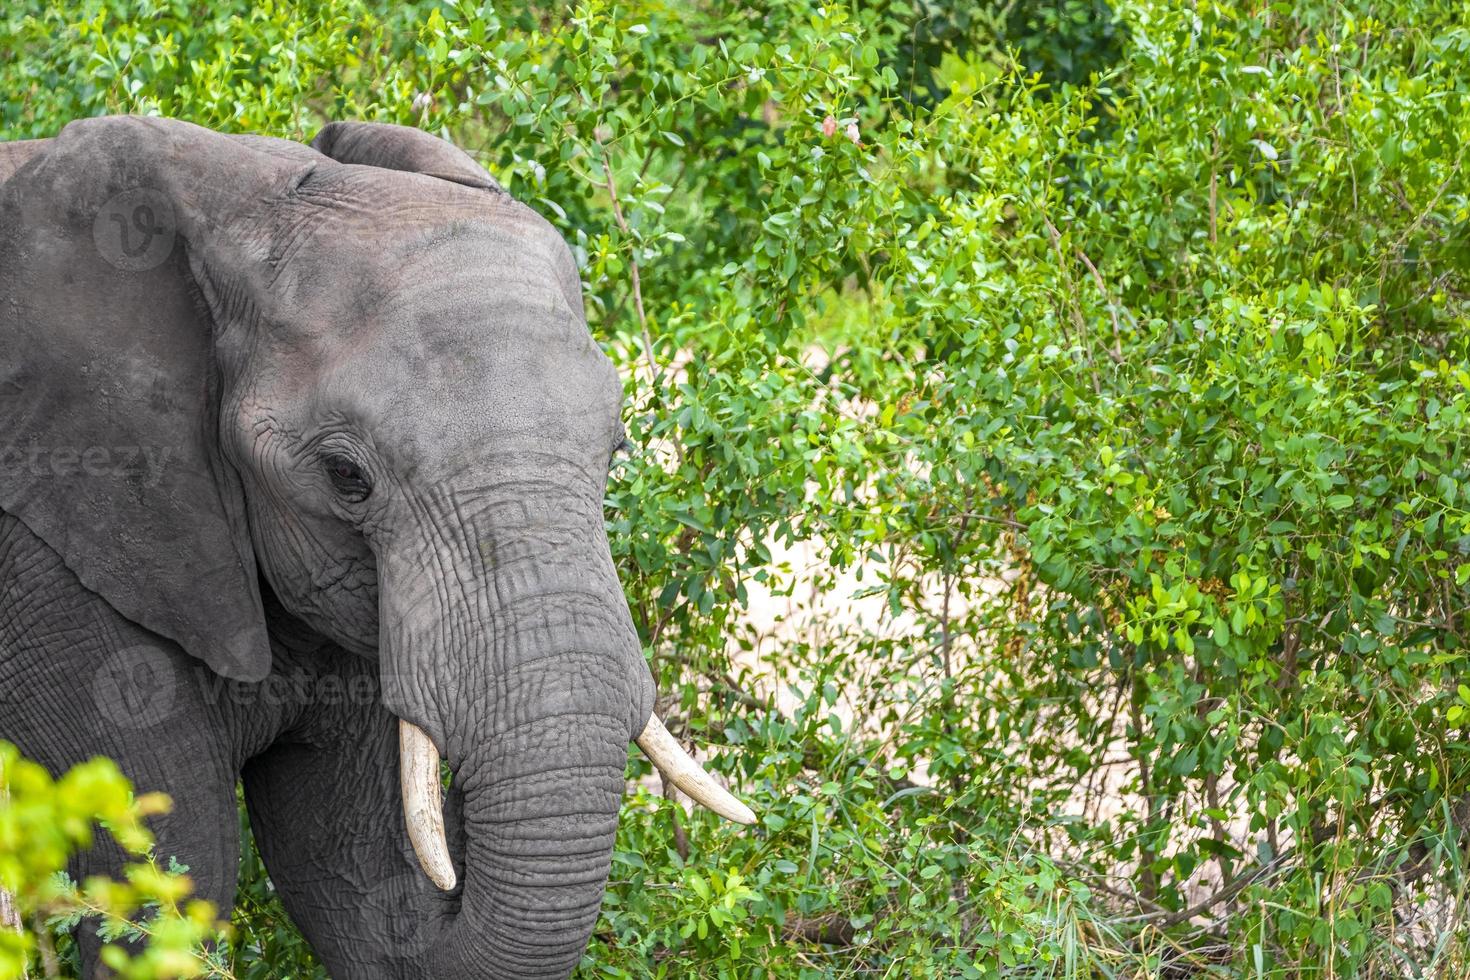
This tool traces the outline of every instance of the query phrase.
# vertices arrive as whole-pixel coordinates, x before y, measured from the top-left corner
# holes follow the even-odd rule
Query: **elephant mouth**
[[[439,753],[429,736],[417,726],[405,720],[399,720],[400,778],[405,821],[411,844],[425,874],[440,890],[451,891],[458,883],[448,846],[443,816]],[[726,790],[682,748],[655,714],[650,716],[645,728],[635,741],[652,763],[670,782],[697,803],[734,822],[747,825],[755,824],[755,816],[749,807]]]

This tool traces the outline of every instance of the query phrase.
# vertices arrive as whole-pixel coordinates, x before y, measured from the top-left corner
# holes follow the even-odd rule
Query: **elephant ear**
[[[333,122],[326,125],[312,141],[311,147],[339,163],[372,166],[387,169],[420,173],[472,187],[503,193],[503,189],[495,179],[462,150],[446,141],[415,128],[383,123]]]
[[[251,227],[271,211],[271,201],[295,190],[312,165],[263,154],[208,130],[172,120],[113,117],[76,121],[23,162],[0,188],[0,509],[15,515],[54,549],[83,584],[129,619],[174,641],[227,678],[258,681],[269,672],[270,654],[240,478],[219,451],[218,391],[222,366],[216,360],[212,321],[198,287],[220,293],[220,282],[196,283],[212,265],[228,268],[238,278],[269,259],[270,248],[250,247]],[[227,289],[237,302],[247,288]]]

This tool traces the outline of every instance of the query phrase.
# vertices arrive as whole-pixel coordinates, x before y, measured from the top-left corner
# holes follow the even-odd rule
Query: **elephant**
[[[311,142],[216,132],[178,119],[109,115],[70,122],[52,138],[0,144],[0,735],[55,773],[96,754],[112,757],[140,791],[167,792],[175,806],[155,822],[156,854],[185,864],[198,896],[231,908],[239,862],[238,784],[263,861],[288,912],[333,977],[566,977],[578,964],[595,924],[608,875],[631,741],[689,798],[744,824],[755,816],[691,758],[654,715],[655,688],[613,562],[601,505],[614,455],[625,443],[618,372],[588,331],[576,261],[559,233],[454,144],[409,126],[330,121]],[[103,843],[75,859],[74,874],[116,873],[124,855]],[[98,937],[79,936],[86,971],[97,971]],[[441,759],[453,775],[444,795]]]

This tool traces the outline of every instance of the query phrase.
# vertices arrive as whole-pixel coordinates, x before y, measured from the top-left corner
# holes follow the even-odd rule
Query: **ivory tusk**
[[[757,821],[751,809],[721,786],[678,744],[656,715],[651,715],[643,731],[636,739],[637,744],[655,766],[669,781],[697,803],[732,821],[743,824],[753,824]]]
[[[442,792],[439,754],[429,736],[416,726],[400,719],[400,781],[406,826],[412,846],[424,872],[439,889],[447,891],[455,887],[457,879],[449,853],[443,819]]]

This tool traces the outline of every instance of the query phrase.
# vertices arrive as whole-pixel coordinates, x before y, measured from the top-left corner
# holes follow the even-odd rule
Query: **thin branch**
[[[675,805],[669,809],[675,848],[681,859],[687,861],[690,854],[690,847],[687,834],[679,818],[680,808],[678,804],[677,791],[667,775],[660,770],[661,787],[662,795]]]
[[[635,310],[639,323],[649,371],[649,381],[651,389],[656,383],[658,374],[641,289],[641,278],[640,269],[636,256],[636,243],[624,215],[618,194],[612,166],[606,146],[599,139],[598,144],[606,179],[605,186],[608,191],[616,224],[632,246],[629,256],[630,278]]]
[[[1119,317],[1117,312],[1118,304],[1111,296],[1099,271],[1084,251],[1079,247],[1074,247],[1075,252],[1089,271],[1107,306],[1111,322],[1114,345],[1112,348],[1104,347],[1105,352],[1116,364],[1122,364]]]
[[[1110,921],[1110,925],[1150,923],[1157,928],[1166,928],[1183,923],[1234,897],[1250,885],[1263,880],[1274,874],[1293,852],[1289,850],[1270,861],[1260,864],[1250,874],[1241,876],[1209,896],[1184,909],[1172,912],[1157,911]]]
[[[1217,245],[1217,196],[1218,172],[1212,162],[1209,186],[1209,226],[1208,231],[1209,241],[1212,246]]]
[[[1101,395],[1101,385],[1091,350],[1090,333],[1077,301],[1074,284],[1061,248],[1060,233],[1049,219],[1043,215],[1043,221],[1048,233],[1066,289],[1066,305],[1071,314],[1080,336],[1080,344],[1090,369],[1090,378],[1095,394]]]
[[[17,898],[4,889],[0,887],[0,929],[8,929],[17,932],[24,932],[21,914]],[[0,759],[0,806],[8,805],[8,784],[5,773],[3,759]],[[28,972],[23,965],[21,973],[22,980],[27,977]],[[44,921],[40,930],[44,933]]]

